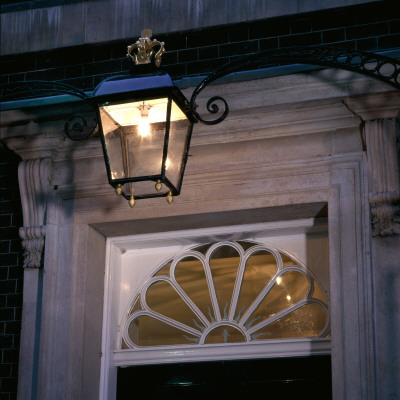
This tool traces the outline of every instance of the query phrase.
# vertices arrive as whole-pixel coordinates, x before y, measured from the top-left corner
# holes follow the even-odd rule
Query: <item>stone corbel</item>
[[[371,212],[372,232],[373,236],[386,236],[400,234],[400,187],[399,164],[399,152],[396,137],[396,118],[385,118],[381,119],[370,120],[365,122],[365,136],[367,153],[369,176],[369,200]]]
[[[50,183],[52,163],[50,158],[40,158],[42,159],[25,160],[20,163],[18,169],[19,185],[21,197],[24,226],[20,228],[19,233],[24,251],[24,262],[23,266],[26,268],[40,268],[45,237],[46,229],[46,218],[48,193],[50,188]]]

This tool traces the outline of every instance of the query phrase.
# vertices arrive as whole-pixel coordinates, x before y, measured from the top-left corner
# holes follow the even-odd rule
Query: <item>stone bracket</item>
[[[46,229],[47,200],[50,187],[50,183],[52,163],[50,158],[41,158],[39,159],[25,160],[20,163],[18,167],[19,187],[20,189],[24,226],[20,228],[19,233],[24,251],[24,262],[23,267],[28,268],[40,268],[42,264],[41,262]]]

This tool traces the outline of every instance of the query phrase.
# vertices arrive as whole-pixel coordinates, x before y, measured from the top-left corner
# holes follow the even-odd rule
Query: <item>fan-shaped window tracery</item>
[[[329,332],[329,321],[328,302],[325,294],[310,271],[301,263],[287,253],[272,247],[247,241],[236,242],[226,241],[197,247],[186,251],[163,263],[134,296],[122,330],[122,347],[135,349],[139,347],[196,344],[241,343],[272,339],[326,337]]]

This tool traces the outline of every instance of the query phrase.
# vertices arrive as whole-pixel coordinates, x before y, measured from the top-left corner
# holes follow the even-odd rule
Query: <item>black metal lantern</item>
[[[187,159],[193,123],[196,121],[188,109],[188,102],[178,88],[174,86],[169,75],[164,73],[150,76],[113,78],[103,82],[96,90],[93,97],[97,107],[99,125],[109,183],[115,188],[117,193],[125,197],[133,208],[136,199],[166,196],[169,203],[173,201],[171,197],[180,193],[184,171]]]
[[[188,101],[181,92],[173,83],[171,77],[166,73],[157,71],[150,74],[141,74],[135,77],[129,76],[114,77],[104,81],[95,89],[92,98],[97,110],[100,132],[109,182],[115,189],[118,194],[126,198],[132,208],[136,199],[159,197],[165,196],[170,204],[174,195],[179,195],[188,154],[193,124],[196,120],[190,110]],[[134,58],[138,64],[143,64],[145,59],[142,53],[141,61]],[[147,37],[138,39],[141,44]],[[129,56],[133,45],[128,47]]]

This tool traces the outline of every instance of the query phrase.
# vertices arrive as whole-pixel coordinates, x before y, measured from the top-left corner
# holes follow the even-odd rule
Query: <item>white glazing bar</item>
[[[326,317],[324,327],[317,336],[324,337],[329,331],[329,311],[324,302],[311,298],[314,292],[314,276],[302,263],[297,261],[295,257],[284,251],[282,253],[293,260],[293,265],[283,266],[281,251],[272,247],[255,243],[245,251],[239,243],[228,241],[222,241],[209,247],[205,255],[195,250],[187,250],[168,261],[171,265],[168,276],[154,276],[145,282],[140,292],[140,298],[142,310],[137,311],[127,318],[122,330],[122,335],[127,345],[134,348],[139,347],[131,341],[128,334],[129,325],[136,319],[142,316],[146,316],[154,318],[184,332],[191,334],[199,338],[199,345],[204,346],[208,334],[218,327],[226,325],[240,330],[248,342],[252,342],[252,334],[283,317],[308,304],[315,304],[322,308]],[[256,319],[250,323],[249,319],[268,295],[275,283],[279,284],[277,279],[292,271],[299,273],[307,279],[308,285],[306,293],[302,299],[260,322],[252,326]],[[259,252],[267,252],[275,258],[276,266],[276,272],[261,291],[237,323],[234,319],[237,306],[248,260],[253,255]],[[211,256],[217,249],[228,246],[236,250],[239,256],[239,263],[237,267],[235,280],[230,303],[225,305],[225,309],[229,308],[229,314],[222,319],[221,312],[210,263]],[[147,303],[147,297],[150,286],[160,282],[164,282],[171,286],[176,293],[203,324],[205,329],[196,323],[199,329],[193,328],[181,322],[152,310]],[[216,321],[212,317],[208,319],[181,286],[175,277],[176,269],[180,262],[190,258],[193,262],[193,258],[199,261],[204,269],[208,289]]]
[[[124,340],[132,347],[137,347],[138,345],[133,343],[130,339],[128,331],[130,323],[136,319],[142,316],[148,316],[156,319],[171,326],[198,337],[202,336],[202,332],[190,327],[175,320],[153,311],[149,311],[139,311],[132,314],[130,318],[126,322],[124,330],[123,335]]]
[[[301,338],[299,339],[273,339],[266,341],[256,341],[249,343],[228,343],[209,345],[190,345],[180,346],[178,350],[176,346],[158,346],[146,348],[137,348],[129,350],[120,350],[114,351],[114,360],[116,366],[142,365],[169,363],[222,360],[232,360],[262,358],[295,357],[297,356],[326,355],[331,353],[331,340],[328,338]]]
[[[215,318],[218,322],[222,320],[221,316],[220,307],[219,309],[218,299],[214,283],[212,274],[209,260],[210,256],[215,249],[219,247],[217,243],[216,245],[211,246],[206,253],[205,257],[204,268],[208,285],[209,287],[210,295],[213,307]]]
[[[243,280],[246,266],[248,260],[255,252],[260,251],[270,251],[264,246],[256,245],[249,249],[243,254],[238,271],[233,294],[232,299],[229,316],[229,320],[234,320],[238,301]]]
[[[245,266],[245,253],[242,247],[236,243],[230,242],[238,251],[240,255],[240,261],[237,273],[233,292],[230,306],[228,319],[233,321],[241,288],[244,274]]]
[[[276,251],[272,249],[268,249],[269,252],[274,255],[277,262],[277,271],[275,275],[271,279],[268,283],[256,298],[242,317],[239,322],[242,327],[248,319],[257,308],[266,296],[272,287],[275,283],[276,279],[279,275],[279,274],[283,267],[283,263],[280,254]]]
[[[190,298],[184,290],[180,286],[175,277],[175,269],[178,263],[183,259],[187,257],[194,257],[204,264],[204,256],[200,255],[202,254],[194,251],[186,253],[173,262],[171,266],[170,273],[171,284],[187,305],[203,323],[206,327],[210,325],[210,322],[202,312]]]

